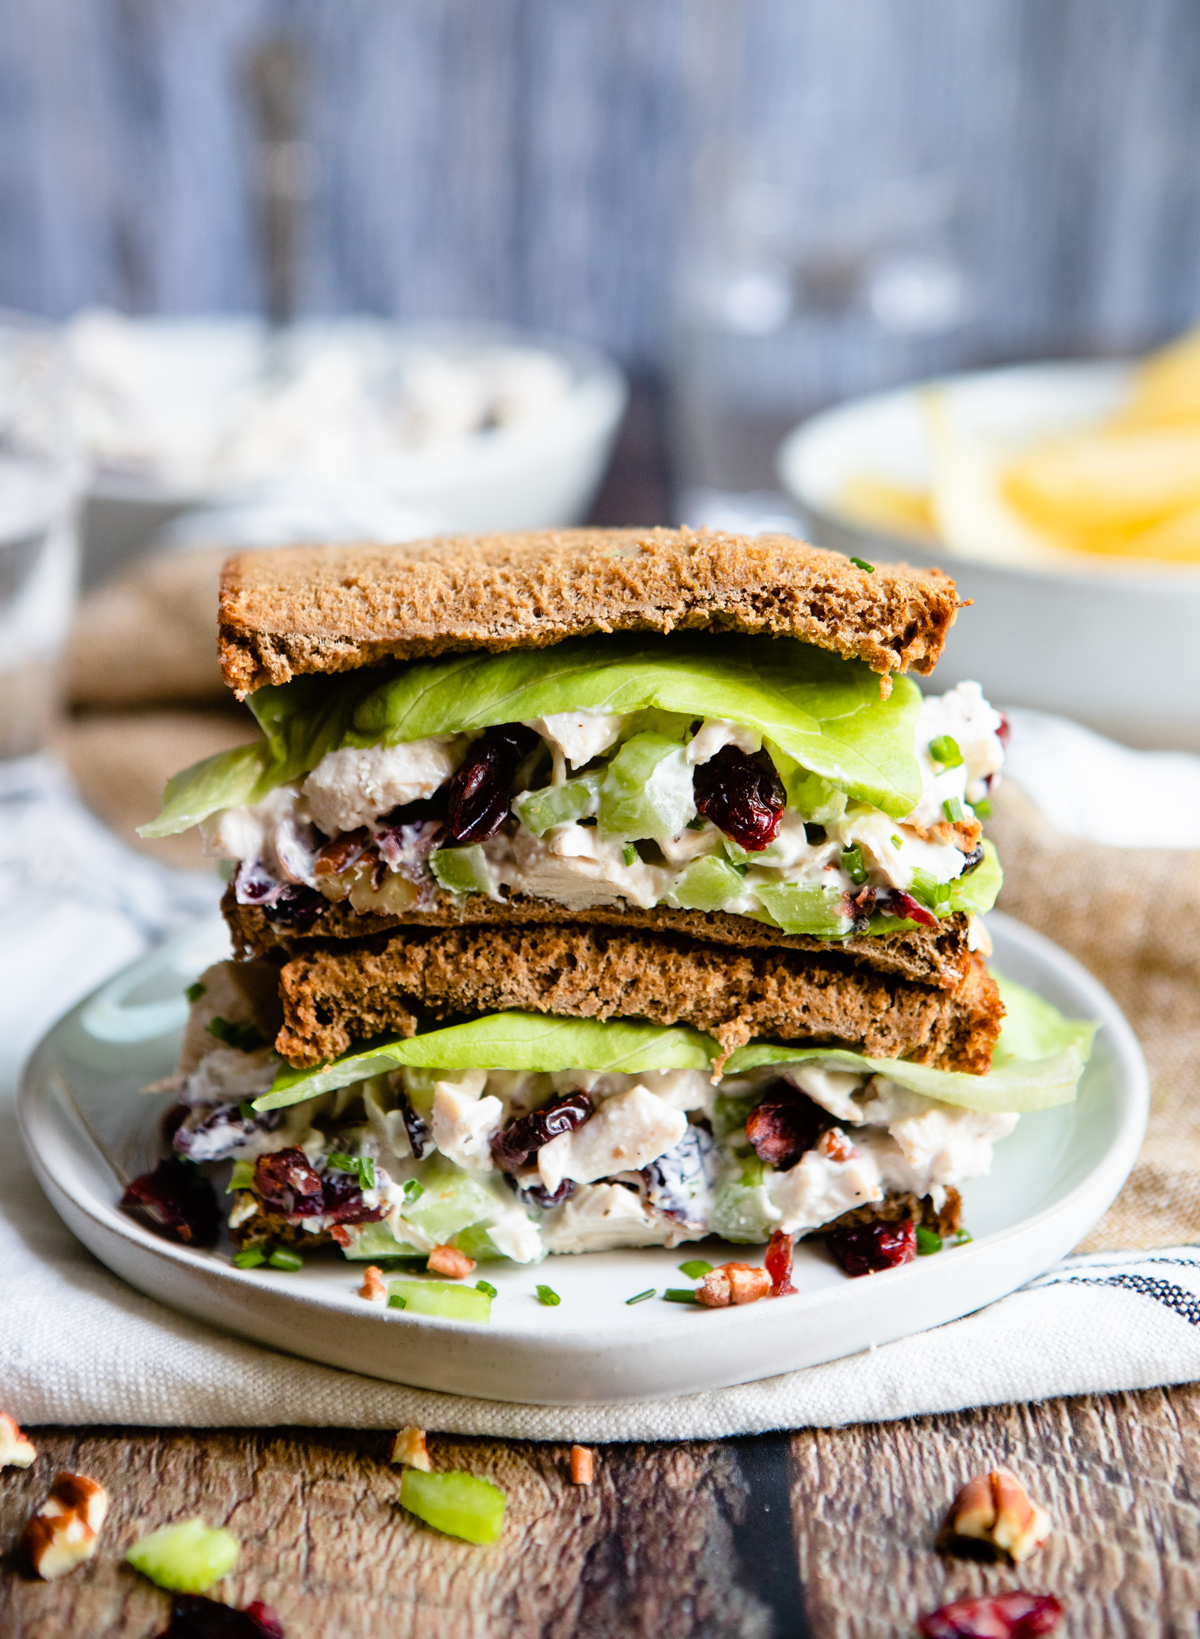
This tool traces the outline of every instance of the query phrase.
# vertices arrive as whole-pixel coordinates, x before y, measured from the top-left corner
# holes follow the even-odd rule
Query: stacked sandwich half
[[[1085,1039],[1039,1001],[989,975],[981,923],[999,888],[1000,868],[979,824],[1003,757],[1004,722],[970,683],[925,701],[909,673],[932,670],[958,606],[953,584],[937,572],[862,565],[784,537],[597,530],[428,542],[396,548],[330,548],[245,554],[228,562],[222,584],[219,641],[226,680],[257,716],[263,738],[176,776],[150,836],[200,824],[208,851],[232,863],[224,907],[236,954],[197,984],[179,1072],[174,1150],[194,1163],[234,1161],[232,1236],[246,1249],[335,1241],[354,1259],[426,1254],[438,1248],[529,1262],[551,1252],[823,1232],[848,1266],[889,1226],[958,1229],[959,1182],[982,1172],[1021,1111],[1072,1097]]]

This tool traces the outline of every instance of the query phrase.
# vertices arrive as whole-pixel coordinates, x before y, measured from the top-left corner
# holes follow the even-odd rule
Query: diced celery
[[[740,873],[724,860],[716,856],[708,856],[691,862],[676,881],[669,896],[669,903],[685,909],[704,911],[718,910],[731,900],[744,893],[746,889]]]
[[[721,1179],[715,1191],[711,1221],[711,1232],[729,1241],[744,1243],[766,1242],[778,1222],[778,1213],[772,1210],[765,1179],[764,1165],[754,1157],[739,1168],[734,1167]]]
[[[598,812],[600,787],[604,774],[604,770],[590,770],[557,786],[551,786],[521,793],[514,801],[513,808],[523,825],[536,837],[540,837],[550,828],[594,815]]]
[[[240,1546],[237,1538],[224,1528],[209,1528],[201,1518],[195,1518],[153,1532],[134,1543],[125,1554],[126,1560],[145,1576],[162,1588],[177,1592],[199,1594],[230,1572],[237,1562]]]
[[[401,1279],[388,1282],[389,1297],[403,1297],[406,1312],[450,1319],[477,1322],[489,1322],[491,1299],[488,1293],[478,1289],[452,1282],[417,1279]]]
[[[242,1159],[234,1162],[226,1193],[252,1188],[255,1175],[255,1162]]]
[[[404,1209],[404,1218],[429,1239],[432,1244],[445,1244],[469,1226],[493,1220],[497,1211],[496,1200],[485,1187],[476,1182],[466,1173],[441,1157],[435,1156],[422,1168],[420,1177],[423,1193]]]
[[[345,1226],[350,1242],[343,1247],[344,1256],[351,1260],[371,1260],[380,1258],[418,1255],[417,1249],[397,1239],[385,1221]]]
[[[738,1096],[718,1092],[715,1098],[712,1120],[713,1133],[718,1143],[724,1142],[728,1137],[744,1128],[747,1119],[751,1111],[761,1099],[761,1090]]]
[[[839,938],[848,933],[852,924],[842,910],[842,895],[817,883],[756,883],[752,890],[776,924],[786,933],[809,935],[822,938]]]
[[[692,786],[692,770],[679,743],[660,734],[645,733],[628,739],[610,763],[599,795],[599,826],[603,831],[630,840],[649,839],[662,840],[679,835],[695,813]]]
[[[497,1250],[491,1239],[486,1224],[476,1223],[455,1234],[449,1243],[477,1262],[500,1260],[506,1256]]]
[[[491,872],[481,845],[437,849],[430,857],[430,867],[439,884],[448,891],[459,893],[483,892],[490,893],[494,885]]]
[[[476,1544],[493,1544],[501,1534],[505,1509],[505,1494],[491,1482],[465,1472],[427,1473],[417,1469],[405,1468],[401,1483],[400,1502],[403,1507],[437,1529]]]

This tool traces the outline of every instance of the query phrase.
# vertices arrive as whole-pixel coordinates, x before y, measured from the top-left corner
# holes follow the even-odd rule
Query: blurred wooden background
[[[251,207],[257,159],[245,93],[247,55],[263,37],[284,30],[300,43],[309,60],[310,92],[295,180],[308,199],[298,285],[301,309],[506,319],[594,339],[639,368],[660,366],[668,340],[669,292],[697,161],[739,103],[732,125],[800,194],[845,192],[918,171],[948,173],[963,194],[967,251],[978,291],[976,318],[955,338],[950,363],[1140,345],[1184,326],[1200,309],[1200,17],[1195,0],[636,0],[1,0],[0,7],[0,301],[57,315],[97,301],[134,311],[253,308],[264,296]]]

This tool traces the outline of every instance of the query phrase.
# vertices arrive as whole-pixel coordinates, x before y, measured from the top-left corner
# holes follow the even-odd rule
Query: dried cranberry
[[[326,1174],[323,1179],[320,1215],[338,1224],[353,1224],[379,1221],[387,1214],[384,1206],[372,1208],[365,1204],[360,1186],[351,1178],[344,1174]]]
[[[536,747],[538,736],[519,722],[491,728],[469,748],[467,755],[449,784],[447,795],[447,827],[452,841],[458,844],[472,844],[486,841],[498,832],[509,810],[517,765]]]
[[[793,1295],[796,1290],[791,1280],[794,1236],[775,1229],[771,1234],[764,1260],[764,1266],[771,1278],[771,1296]]]
[[[285,1639],[284,1629],[275,1611],[263,1602],[255,1600],[241,1610],[200,1595],[176,1593],[172,1597],[171,1623],[158,1639]]]
[[[592,1115],[594,1107],[589,1096],[583,1092],[575,1092],[558,1101],[511,1122],[492,1139],[492,1151],[496,1164],[504,1172],[517,1172],[544,1145],[554,1138],[577,1128]]]
[[[120,1205],[135,1215],[149,1227],[189,1245],[206,1248],[215,1244],[219,1222],[218,1204],[212,1184],[194,1165],[177,1157],[161,1160],[154,1170],[133,1180],[124,1191]]]
[[[1011,724],[1006,714],[1001,711],[999,725],[996,730],[997,737],[1002,747],[1007,747],[1011,734]]]
[[[934,913],[908,893],[893,889],[891,896],[892,914],[922,925],[936,928],[939,920]]]
[[[746,1136],[759,1158],[782,1170],[789,1168],[806,1152],[814,1147],[831,1122],[829,1114],[803,1093],[783,1080],[772,1085],[746,1120]]]
[[[324,1193],[322,1179],[309,1162],[303,1150],[296,1146],[259,1156],[255,1165],[254,1190],[265,1204],[286,1215],[317,1216],[322,1212]]]
[[[696,810],[747,851],[760,851],[768,846],[777,835],[786,803],[784,788],[770,763],[750,756],[735,746],[726,745],[709,761],[697,766],[692,783]]]
[[[418,1160],[422,1159],[427,1149],[432,1147],[432,1139],[429,1126],[415,1111],[406,1093],[402,1089],[396,1088],[397,1106],[402,1116],[407,1134],[414,1157]]]
[[[320,892],[303,884],[286,884],[270,906],[269,921],[274,924],[281,924],[299,931],[306,931],[315,921],[328,902]]]
[[[575,1192],[577,1186],[574,1180],[564,1178],[553,1192],[538,1180],[535,1172],[529,1179],[519,1179],[509,1176],[508,1180],[517,1193],[523,1204],[527,1203],[544,1210],[548,1210],[568,1200]]]
[[[918,1628],[924,1639],[1036,1639],[1053,1632],[1063,1612],[1060,1602],[1051,1595],[1032,1595],[1017,1589],[997,1596],[976,1596],[959,1599],[919,1619]]]
[[[894,1222],[877,1222],[846,1227],[831,1231],[825,1237],[827,1247],[834,1260],[847,1276],[856,1277],[892,1268],[913,1260],[916,1255],[916,1234],[912,1221],[906,1219]]]

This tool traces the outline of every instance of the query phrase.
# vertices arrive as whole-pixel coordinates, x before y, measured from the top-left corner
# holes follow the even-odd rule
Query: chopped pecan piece
[[[397,1433],[394,1439],[389,1460],[391,1464],[409,1467],[426,1472],[431,1472],[431,1463],[426,1444],[426,1432],[422,1429],[414,1427],[407,1427]]]
[[[368,1265],[363,1272],[362,1284],[359,1290],[359,1296],[365,1300],[375,1303],[387,1303],[387,1290],[380,1266]]]
[[[453,1279],[464,1279],[473,1272],[476,1266],[475,1261],[458,1249],[447,1245],[438,1245],[430,1252],[427,1263],[428,1271]]]
[[[728,1263],[708,1273],[696,1288],[696,1298],[701,1305],[714,1308],[751,1303],[769,1294],[771,1289],[771,1277],[765,1268],[738,1263]]]
[[[947,1516],[943,1530],[944,1541],[957,1537],[986,1542],[1009,1557],[1015,1563],[1021,1563],[1046,1541],[1051,1531],[1050,1515],[1030,1499],[1020,1479],[1007,1468],[999,1468],[984,1475],[974,1477],[961,1488]]]
[[[83,1475],[63,1471],[56,1476],[48,1496],[28,1522],[22,1536],[22,1545],[36,1574],[47,1581],[61,1577],[94,1555],[108,1507],[107,1493],[99,1483]]]
[[[27,1468],[35,1461],[37,1453],[36,1449],[24,1434],[14,1419],[7,1414],[0,1413],[0,1469],[7,1467]]]

